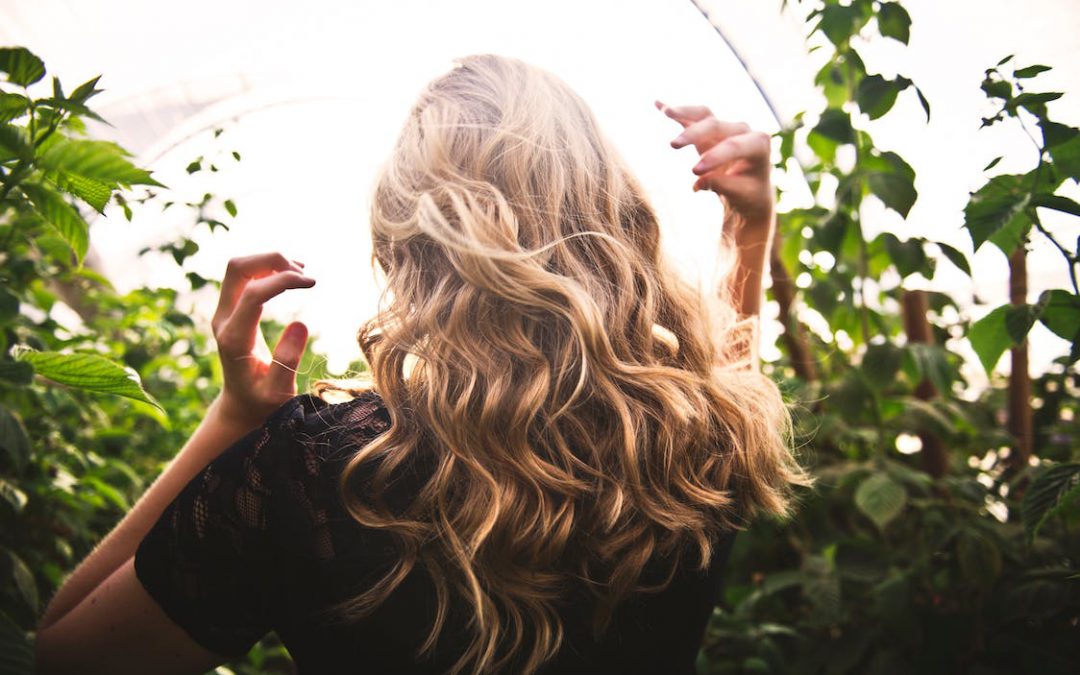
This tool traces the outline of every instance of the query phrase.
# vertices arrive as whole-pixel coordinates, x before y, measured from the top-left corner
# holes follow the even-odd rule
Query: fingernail
[[[673,148],[682,148],[685,144],[685,140],[684,135],[681,134],[670,142]]]
[[[695,174],[699,174],[705,171],[706,167],[706,162],[703,160],[694,166],[692,170]]]

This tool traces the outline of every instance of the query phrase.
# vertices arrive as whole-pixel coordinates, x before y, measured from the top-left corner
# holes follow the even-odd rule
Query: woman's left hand
[[[296,394],[296,371],[306,346],[309,329],[301,322],[292,322],[285,328],[272,354],[261,331],[259,323],[264,303],[287,290],[295,288],[309,288],[315,284],[315,279],[303,275],[303,265],[288,259],[279,252],[230,259],[222,284],[219,304],[212,320],[213,333],[217,342],[224,375],[224,385],[217,404],[222,417],[230,424],[250,430],[261,424],[277,408]]]
[[[736,216],[740,222],[736,224],[736,237],[744,227],[769,230],[772,224],[774,205],[773,187],[771,183],[770,136],[764,132],[754,131],[745,123],[724,121],[716,118],[709,108],[702,106],[668,106],[658,101],[656,107],[685,128],[671,143],[672,147],[677,148],[693,145],[699,154],[699,161],[692,171],[698,176],[693,190],[707,189],[716,192],[724,202],[729,216]]]

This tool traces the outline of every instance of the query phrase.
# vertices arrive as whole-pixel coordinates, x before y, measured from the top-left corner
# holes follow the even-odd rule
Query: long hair
[[[488,55],[467,57],[428,86],[415,105],[375,189],[371,218],[375,257],[385,274],[390,300],[358,335],[377,390],[392,418],[391,428],[352,457],[341,480],[348,511],[361,524],[393,533],[402,555],[380,581],[343,607],[348,615],[360,616],[380,605],[418,564],[429,574],[437,592],[437,613],[421,654],[434,649],[455,598],[470,610],[469,641],[453,671],[491,672],[509,665],[531,674],[558,651],[564,635],[556,606],[571,587],[585,587],[595,598],[594,630],[602,632],[621,600],[646,589],[644,567],[659,564],[667,581],[682,563],[707,567],[718,537],[760,513],[786,514],[793,484],[806,481],[790,451],[790,419],[776,385],[754,367],[737,367],[715,336],[725,334],[734,313],[710,320],[698,293],[676,276],[662,257],[658,220],[628,168],[601,133],[588,106],[559,78],[516,60]],[[390,504],[380,498],[404,470],[422,477],[422,485],[407,504]]]

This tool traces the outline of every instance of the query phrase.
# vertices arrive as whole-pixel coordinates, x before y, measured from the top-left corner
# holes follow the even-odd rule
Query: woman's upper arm
[[[43,675],[50,673],[204,673],[226,659],[202,647],[170,619],[144,588],[136,576],[133,559],[129,559],[77,606],[56,623],[37,633],[36,658],[37,671]]]

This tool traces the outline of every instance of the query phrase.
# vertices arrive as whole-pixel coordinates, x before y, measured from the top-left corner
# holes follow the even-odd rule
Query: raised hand
[[[280,253],[269,253],[230,259],[223,282],[218,305],[212,321],[213,333],[217,343],[224,376],[224,384],[219,403],[221,413],[230,423],[250,429],[259,425],[278,407],[296,394],[296,371],[307,343],[308,329],[303,323],[293,322],[286,327],[273,351],[269,349],[259,325],[264,303],[289,289],[313,287],[315,280],[303,274],[303,264],[288,259]]]
[[[701,159],[693,169],[697,177],[693,190],[707,189],[716,192],[724,202],[730,216],[738,216],[738,227],[771,228],[774,205],[773,188],[771,184],[770,136],[764,132],[754,131],[745,123],[718,120],[705,106],[668,106],[657,100],[656,105],[663,113],[683,126],[683,131],[670,144],[679,149],[693,144]]]

